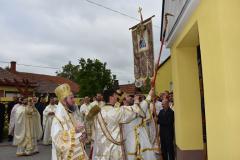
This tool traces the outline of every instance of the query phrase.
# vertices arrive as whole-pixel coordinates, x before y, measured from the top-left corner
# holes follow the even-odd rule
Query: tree
[[[140,89],[142,93],[147,94],[148,94],[151,88],[151,81],[150,77],[147,77],[143,84],[143,85]]]
[[[95,60],[90,59],[84,60],[86,59],[81,58],[78,65],[75,65],[70,62],[66,65],[62,67],[62,71],[58,72],[57,73],[58,76],[61,76],[69,79],[79,84],[80,85],[80,89],[79,96],[81,97],[88,96],[92,96],[96,95],[96,93],[100,92],[102,93],[104,89],[110,89],[115,87],[116,85],[117,79],[116,81],[116,76],[112,74],[110,69],[107,69],[107,64],[101,62],[97,59],[93,59]]]
[[[69,61],[68,64],[62,67],[62,71],[57,71],[56,73],[57,75],[71,80],[75,82],[76,82],[77,78],[76,79],[77,75],[77,74],[79,70],[79,65],[74,65],[70,62],[72,61]]]

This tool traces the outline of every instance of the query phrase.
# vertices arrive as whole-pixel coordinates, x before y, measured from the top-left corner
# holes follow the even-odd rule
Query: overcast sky
[[[103,62],[107,62],[107,67],[111,69],[113,73],[117,75],[117,79],[123,84],[134,81],[132,41],[131,33],[128,29],[137,23],[137,21],[94,5],[84,0],[0,0],[0,61],[17,61],[18,64],[25,64],[47,66],[60,68],[71,60],[73,64],[77,64],[79,58],[84,58],[99,59]],[[162,0],[90,0],[127,14],[133,17],[140,18],[137,10],[140,5],[143,9],[143,17],[146,18],[155,15],[153,19],[154,41],[155,58],[156,60],[160,45],[159,40],[161,21],[161,6]],[[47,69],[17,65],[17,71],[55,75],[56,69]],[[164,50],[163,59],[167,57],[168,51]],[[8,65],[0,62],[0,67],[4,67]]]

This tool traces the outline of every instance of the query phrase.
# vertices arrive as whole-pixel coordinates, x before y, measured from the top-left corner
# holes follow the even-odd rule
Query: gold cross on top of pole
[[[141,22],[143,22],[142,9],[143,8],[139,7],[138,11],[140,15],[141,19]]]

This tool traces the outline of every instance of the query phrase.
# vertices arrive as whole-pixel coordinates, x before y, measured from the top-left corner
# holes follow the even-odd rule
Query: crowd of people
[[[9,141],[13,141],[13,145],[17,145],[17,156],[32,155],[39,152],[37,144],[41,139],[43,144],[48,145],[52,144],[52,160],[63,159],[80,159],[84,160],[88,159],[99,160],[111,159],[118,160],[131,160],[140,159],[151,160],[158,159],[161,155],[163,160],[175,160],[174,133],[174,112],[173,93],[166,91],[157,96],[154,93],[154,88],[152,88],[147,96],[138,94],[134,95],[124,93],[120,90],[110,91],[107,96],[100,93],[91,98],[87,96],[82,99],[79,106],[77,106],[69,84],[64,84],[57,87],[55,90],[56,97],[51,97],[47,104],[45,97],[20,97],[9,103],[7,109],[9,124]],[[86,145],[90,146],[90,153],[85,153]]]
[[[8,141],[10,142],[12,141],[14,145],[18,146],[16,155],[20,156],[25,155],[31,155],[38,152],[37,143],[38,140],[43,140],[43,144],[47,145],[51,143],[51,123],[54,116],[54,113],[58,103],[57,99],[53,97],[49,98],[49,102],[47,102],[45,97],[26,97],[23,96],[19,97],[13,97],[14,101],[10,102],[7,106],[7,110],[8,130]],[[1,122],[1,143],[3,139],[3,134],[5,115],[5,110],[1,114],[2,121]],[[5,105],[1,103],[1,109],[5,109]]]

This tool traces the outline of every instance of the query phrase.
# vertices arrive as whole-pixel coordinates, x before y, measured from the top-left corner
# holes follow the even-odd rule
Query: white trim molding
[[[179,34],[183,30],[184,26],[189,19],[192,14],[195,10],[199,4],[200,2],[200,0],[186,0],[186,1],[181,10],[179,14],[180,15],[175,15],[173,16],[178,16],[175,21],[171,28],[166,28],[170,30],[166,36],[166,47],[169,48],[172,46],[176,39]],[[165,3],[167,3],[171,0],[166,0]],[[164,11],[164,15],[167,12],[169,11]],[[170,16],[169,19],[171,18]]]

